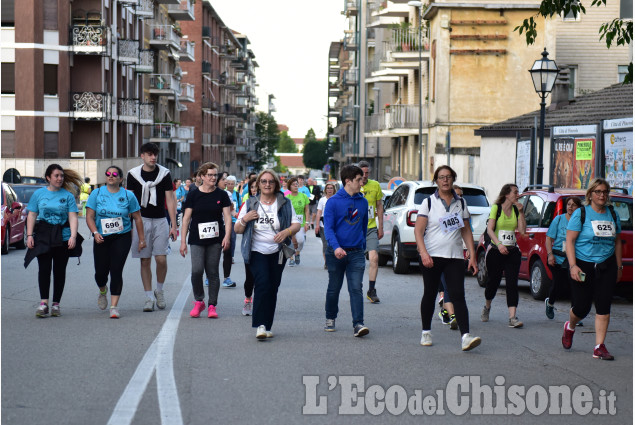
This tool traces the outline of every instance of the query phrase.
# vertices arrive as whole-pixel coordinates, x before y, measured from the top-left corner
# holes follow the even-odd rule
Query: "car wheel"
[[[545,268],[540,260],[536,260],[532,265],[530,273],[530,290],[532,295],[534,299],[539,300],[544,300],[546,297],[551,284],[550,280],[547,276]]]
[[[5,237],[2,244],[1,250],[1,254],[4,255],[8,254],[9,249],[10,229],[10,228],[7,224],[5,233]]]
[[[22,239],[14,244],[14,245],[16,248],[21,250],[26,249],[27,245],[27,229],[25,224],[23,231],[23,235]]]
[[[410,261],[403,256],[403,248],[401,245],[399,236],[395,235],[393,239],[392,250],[393,254],[392,258],[393,264],[393,272],[396,274],[407,274],[409,271]]]
[[[485,287],[488,280],[488,275],[486,265],[486,255],[485,250],[481,250],[478,252],[477,259],[478,272],[477,275],[477,280],[480,287]]]

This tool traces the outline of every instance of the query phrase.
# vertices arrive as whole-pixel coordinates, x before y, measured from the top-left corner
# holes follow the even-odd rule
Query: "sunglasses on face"
[[[260,183],[264,185],[273,185],[275,184],[275,180],[266,180],[262,179],[261,181],[260,179]]]
[[[119,173],[115,171],[111,172],[110,171],[106,171],[105,174],[108,177],[118,177],[119,175]]]

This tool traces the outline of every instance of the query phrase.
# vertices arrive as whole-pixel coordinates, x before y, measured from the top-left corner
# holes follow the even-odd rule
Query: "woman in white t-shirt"
[[[445,274],[446,288],[454,305],[455,313],[462,339],[462,350],[467,351],[478,346],[482,340],[478,337],[469,334],[469,319],[464,290],[464,268],[463,241],[468,248],[470,255],[468,269],[473,269],[474,276],[478,270],[476,265],[472,231],[469,223],[470,215],[464,199],[457,196],[452,187],[457,173],[447,165],[442,165],[435,171],[434,178],[439,190],[423,201],[420,207],[415,227],[415,235],[418,251],[421,257],[424,292],[421,302],[421,311],[422,329],[421,346],[432,346],[432,341],[430,329],[435,306],[435,302],[441,274]]]
[[[291,201],[280,192],[280,182],[274,170],[263,170],[257,178],[259,194],[248,199],[246,206],[242,208],[235,226],[236,233],[243,234],[241,249],[245,263],[249,265],[254,277],[254,296],[252,322],[252,327],[257,328],[256,338],[261,339],[274,337],[271,329],[274,317],[277,300],[277,294],[286,261],[282,250],[283,244],[289,246],[293,235],[299,231],[301,224],[294,213]]]
[[[327,183],[324,188],[324,196],[322,196],[318,202],[316,218],[314,227],[316,235],[320,237],[322,241],[323,249],[323,257],[325,261],[325,253],[328,245],[325,237],[323,219],[323,215],[326,203],[330,197],[336,193],[335,185],[332,183]],[[326,264],[324,264],[324,269],[327,269]]]

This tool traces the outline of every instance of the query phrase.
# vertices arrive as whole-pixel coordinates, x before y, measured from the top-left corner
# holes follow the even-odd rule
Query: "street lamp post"
[[[543,184],[543,160],[545,124],[546,104],[545,100],[547,96],[552,90],[558,74],[558,69],[555,61],[548,59],[548,53],[546,47],[542,53],[542,59],[535,61],[532,67],[529,71],[532,78],[535,90],[539,95],[541,99],[540,124],[540,138],[537,169],[537,177],[536,184]]]
[[[418,83],[419,89],[419,157],[420,163],[418,179],[423,181],[423,170],[424,166],[423,151],[423,112],[422,89],[422,56],[423,34],[421,30],[423,22],[423,3],[420,1],[413,1],[415,0],[407,2],[409,6],[418,7],[420,11],[419,34],[419,41],[418,45],[419,61]]]

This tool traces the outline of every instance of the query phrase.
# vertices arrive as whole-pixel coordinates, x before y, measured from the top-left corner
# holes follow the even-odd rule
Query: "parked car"
[[[397,186],[385,207],[383,222],[384,236],[380,239],[378,248],[379,264],[383,266],[392,259],[393,271],[398,274],[408,273],[410,262],[418,259],[418,255],[414,232],[414,228],[419,208],[422,202],[437,191],[437,186],[429,181],[406,181]],[[474,244],[478,243],[478,237],[483,233],[490,210],[490,205],[483,188],[476,185],[464,183],[457,183],[463,190],[463,195],[471,215],[471,220],[474,236]]]
[[[386,189],[382,189],[383,197],[384,210],[391,197],[394,192],[393,190]]]
[[[10,186],[14,191],[18,197],[18,201],[22,203],[26,206],[30,200],[30,199],[34,192],[43,187],[48,185],[43,183],[33,184],[25,184],[19,183],[21,184],[10,184]]]
[[[552,280],[552,275],[547,265],[546,234],[551,223],[555,217],[566,212],[565,197],[574,196],[584,199],[585,191],[573,189],[557,189],[552,186],[531,186],[526,188],[519,198],[519,202],[523,204],[527,226],[527,235],[523,238],[517,233],[517,241],[521,254],[521,264],[518,278],[529,281],[531,294],[536,299],[542,300],[547,296]],[[610,196],[611,201],[621,220],[621,230],[623,264],[624,268],[621,282],[632,282],[633,274],[633,216],[632,195],[612,192]],[[479,270],[477,277],[479,285],[484,287],[488,279],[485,261],[486,248],[481,237],[477,252],[477,258]]]
[[[28,176],[21,176],[20,183],[25,184],[45,184],[47,183],[46,179],[42,177]]]
[[[2,243],[0,252],[4,255],[8,253],[10,244],[14,246],[18,249],[26,249],[26,218],[25,205],[18,201],[18,197],[11,187],[7,183],[2,183],[1,206],[1,214],[0,218]]]

